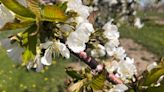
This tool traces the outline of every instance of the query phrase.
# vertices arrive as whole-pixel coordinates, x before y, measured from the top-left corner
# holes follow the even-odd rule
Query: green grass
[[[135,41],[141,44],[145,47],[150,51],[154,53],[159,57],[160,57],[164,56],[164,25],[158,25],[154,23],[153,22],[152,20],[151,22],[145,23],[145,26],[141,29],[137,29],[132,27],[126,26],[120,27],[119,31],[120,30],[121,37],[126,38],[131,38]]]
[[[164,13],[162,12],[158,12],[154,10],[155,11],[139,11],[137,12],[137,16],[138,16],[143,19],[144,18],[153,17],[164,18]]]
[[[5,51],[1,48],[0,49],[1,54],[0,57],[0,92],[58,92],[58,88],[62,86],[63,88],[64,82],[65,77],[66,79],[66,74],[64,70],[65,66],[70,62],[72,61],[70,60],[59,59],[56,64],[54,64],[45,69],[46,70],[39,73],[37,73],[33,71],[28,71],[24,68],[20,67],[17,67],[7,56]],[[62,88],[59,88],[60,89]]]

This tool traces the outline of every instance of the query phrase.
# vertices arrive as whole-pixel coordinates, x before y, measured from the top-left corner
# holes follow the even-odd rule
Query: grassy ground
[[[162,12],[156,12],[156,10],[152,10],[154,11],[140,11],[137,13],[137,17],[138,16],[142,17],[140,18],[147,17],[145,18],[150,17],[155,17],[153,16],[157,17],[164,18],[164,13]]]
[[[64,70],[67,64],[73,61],[72,59],[68,60],[61,58],[57,60],[51,66],[44,68],[46,69],[39,73],[32,71],[27,71],[25,67],[24,68],[19,66],[12,61],[7,55],[5,50],[0,46],[0,83],[0,92],[60,92],[59,90],[63,90],[64,85],[64,81],[67,76]],[[6,32],[0,33],[0,39],[6,38],[7,37],[11,34],[13,34],[16,32],[8,31],[10,32]],[[60,91],[62,92],[64,91]]]
[[[60,87],[63,86],[64,82],[64,78],[66,78],[66,73],[65,75],[64,68],[65,66],[69,61],[61,59],[59,59],[57,63],[45,69],[45,71],[40,72],[42,73],[38,73],[31,71],[27,71],[26,69],[19,67],[18,67],[9,59],[5,53],[5,52],[1,47],[0,49],[1,54],[0,57],[1,62],[0,65],[0,92],[57,92],[58,88],[61,89]]]
[[[126,38],[130,38],[141,44],[145,47],[150,51],[154,53],[159,57],[160,57],[164,56],[164,25],[161,25],[155,24],[153,20],[152,20],[148,22],[143,23],[146,25],[141,29],[139,29],[129,26],[125,26],[125,25],[121,27],[120,27],[119,31],[120,30],[121,37]],[[161,17],[158,18],[164,19],[164,17],[159,16]],[[155,16],[154,14],[153,16]]]

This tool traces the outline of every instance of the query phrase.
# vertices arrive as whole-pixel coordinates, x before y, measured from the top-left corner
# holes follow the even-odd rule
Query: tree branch
[[[79,58],[81,60],[86,64],[92,69],[99,73],[103,71],[105,68],[105,66],[101,64],[98,63],[95,59],[90,56],[86,55],[88,54],[84,52],[76,53],[75,53],[70,50],[72,54]],[[107,80],[115,84],[121,84],[124,82],[118,78],[112,73],[107,73],[106,76]]]
[[[67,47],[72,54],[77,57],[86,64],[92,69],[99,73],[103,71],[105,68],[105,66],[101,64],[98,63],[95,59],[90,56],[88,56],[86,52],[75,53],[70,49],[69,49],[68,45]],[[116,77],[113,73],[109,73],[107,72],[106,76],[107,80],[115,84],[123,84],[123,81]],[[65,43],[65,41],[64,40],[59,38],[61,42]]]

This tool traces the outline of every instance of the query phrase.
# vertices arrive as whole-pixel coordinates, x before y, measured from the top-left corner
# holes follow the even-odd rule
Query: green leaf
[[[164,79],[162,84],[161,82],[161,85],[157,87],[150,87],[143,92],[163,92],[164,86]]]
[[[66,20],[67,18],[67,17],[62,9],[57,6],[52,5],[48,5],[44,7],[42,11],[42,15],[44,19],[42,20],[47,21],[58,22],[62,22]]]
[[[146,77],[145,80],[143,84],[145,86],[149,86],[154,83],[156,83],[159,78],[163,75],[164,75],[164,61],[162,58],[161,60],[157,67],[151,70],[151,72],[148,72],[146,76],[145,74]]]
[[[160,76],[164,75],[164,68],[157,68],[153,69],[150,73],[149,72],[144,83],[144,86],[149,86],[153,83],[157,83],[156,82],[160,77]]]
[[[35,16],[31,11],[20,4],[15,0],[0,0],[1,2],[2,3],[9,9],[15,13],[15,14],[25,17],[35,18]]]
[[[57,6],[61,8],[63,11],[66,11],[67,7],[67,2],[63,2],[65,3],[59,3]]]
[[[93,90],[93,91],[100,90],[103,88],[105,80],[106,80],[105,77],[105,76],[102,72],[102,74],[95,76],[95,77],[91,82],[89,85],[90,85]]]
[[[29,8],[36,16],[40,18],[41,16],[41,11],[40,13],[41,9],[39,6],[39,1],[37,0],[27,0],[27,4]]]
[[[24,51],[22,58],[23,56],[23,65],[26,65],[28,62],[33,60],[34,56],[34,54],[28,49],[26,49],[25,52]]]
[[[82,78],[82,76],[76,71],[69,67],[70,68],[66,68],[66,73],[72,78],[76,80],[81,80]]]
[[[27,4],[29,8],[36,16],[36,21],[35,19],[37,26],[37,32],[32,34],[35,34],[33,35],[37,34],[38,30],[39,32],[40,26],[41,13],[41,9],[39,5],[40,5],[39,0],[27,0]]]
[[[161,60],[158,66],[162,68],[164,68],[164,57],[162,58],[161,59]]]
[[[27,36],[28,41],[27,45],[26,45],[29,50],[33,52],[33,54],[36,54],[36,49],[37,39],[37,35],[32,35],[34,36],[30,35],[35,32],[37,28],[36,25],[31,26],[29,29],[26,30],[24,34],[26,35],[24,36]]]
[[[7,23],[3,26],[4,27],[0,29],[0,31],[4,31],[15,30],[23,28],[26,28],[34,24],[33,22],[23,22],[19,23]]]
[[[23,54],[23,63],[26,64],[30,61],[33,60],[35,55],[36,55],[36,51],[37,39],[37,35],[35,35],[31,36],[31,33],[35,32],[37,28],[36,25],[31,26],[29,29],[28,29],[22,34],[23,38],[23,41],[22,42],[25,49],[26,49],[24,53]]]

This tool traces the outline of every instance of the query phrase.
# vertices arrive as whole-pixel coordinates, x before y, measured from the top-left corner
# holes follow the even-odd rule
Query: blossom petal
[[[105,51],[105,47],[99,44],[98,44],[97,48],[92,50],[91,52],[91,56],[96,57],[101,57],[105,56],[106,52]]]
[[[136,68],[134,64],[134,59],[131,59],[128,57],[127,56],[125,60],[121,60],[119,63],[119,66],[117,72],[120,74],[121,78],[125,79],[128,78],[132,78],[134,74],[136,74],[137,69]]]
[[[8,9],[1,4],[0,7],[0,28],[2,28],[5,24],[9,22],[13,22],[15,17],[14,16]]]
[[[70,53],[68,49],[65,45],[65,44],[58,42],[56,42],[57,45],[60,52],[62,56],[68,59],[69,57],[70,59]]]
[[[78,53],[85,50],[86,47],[85,42],[87,39],[83,37],[81,38],[79,38],[79,36],[77,32],[75,31],[76,32],[72,32],[67,39],[66,43],[71,50],[76,53]]]
[[[157,67],[157,64],[158,63],[154,62],[153,63],[147,66],[147,71],[149,72],[153,69]]]
[[[117,84],[114,88],[110,89],[110,91],[108,92],[124,92],[129,89],[128,88],[126,85],[122,84]]]
[[[46,41],[45,43],[41,43],[40,46],[42,48],[46,49],[54,43],[51,41]]]
[[[41,57],[41,63],[44,65],[51,65],[52,63],[52,54],[51,47],[49,47],[45,52],[43,57]]]

